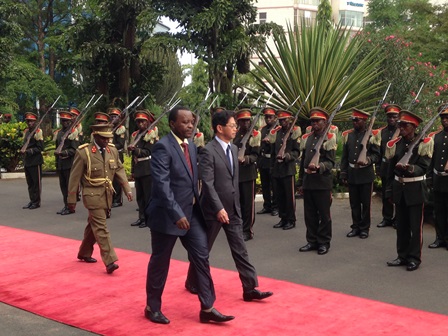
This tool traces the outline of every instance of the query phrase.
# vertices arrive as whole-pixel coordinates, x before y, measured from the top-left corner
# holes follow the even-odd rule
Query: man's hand
[[[177,227],[182,230],[186,230],[190,229],[190,225],[186,217],[181,217],[176,223]]]
[[[303,196],[303,188],[301,185],[298,189],[298,194]]]
[[[229,224],[229,218],[227,212],[226,213],[225,209],[221,209],[217,214],[217,220],[221,223],[225,224]]]
[[[307,168],[308,170],[313,171],[317,171],[321,168],[320,167],[318,164],[317,167],[314,163],[310,163]]]
[[[128,201],[130,202],[134,199],[133,198],[132,192],[128,192],[126,196],[127,196]]]
[[[130,145],[127,147],[128,151],[134,151],[135,150],[135,146],[131,145]]]
[[[75,212],[76,204],[77,203],[70,203],[68,204],[67,205],[67,206],[69,210],[69,211],[74,213]]]
[[[409,168],[409,164],[404,165],[399,163],[397,163],[395,167],[397,169],[401,171],[407,171]]]

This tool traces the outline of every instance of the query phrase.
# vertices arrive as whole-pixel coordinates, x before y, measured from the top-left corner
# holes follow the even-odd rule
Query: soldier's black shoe
[[[33,203],[33,205],[32,203],[28,209],[32,209],[30,210],[35,209],[36,209],[40,207],[40,205],[36,203]]]
[[[317,250],[318,247],[317,244],[307,243],[307,244],[299,248],[299,251],[302,252],[306,252],[314,250]]]
[[[75,213],[75,212],[74,210],[70,210],[67,208],[60,213],[62,215],[69,215]]]
[[[290,222],[286,222],[288,223],[281,228],[284,230],[288,230],[294,228],[295,228],[296,224],[296,223],[292,221],[288,221]]]
[[[117,203],[112,203],[112,207],[111,205],[112,208],[118,207],[121,207],[122,205],[122,203],[116,202]]]
[[[407,265],[407,266],[406,270],[409,271],[413,271],[418,269],[419,268],[419,264],[418,263],[414,261],[410,261]]]
[[[273,209],[271,213],[271,216],[278,216],[279,214],[278,210],[274,209]]]
[[[22,207],[22,209],[26,209],[30,208],[30,207],[32,204],[32,202],[29,202],[28,204]]]
[[[345,236],[350,237],[354,237],[359,235],[360,234],[359,230],[355,229],[353,229]]]
[[[391,226],[393,226],[393,222],[392,220],[384,219],[378,224],[377,223],[377,227],[381,228]]]
[[[244,241],[248,241],[252,239],[253,239],[253,235],[249,233],[243,233],[243,239]]]
[[[360,231],[359,236],[361,239],[365,239],[369,237],[369,232],[367,231]]]
[[[269,209],[263,208],[261,210],[256,213],[259,214],[263,214],[269,213],[273,212]]]
[[[286,221],[282,219],[281,221],[280,219],[280,222],[274,225],[273,228],[280,228],[284,227],[287,223],[287,221]]]
[[[140,223],[139,228],[143,228],[147,227],[146,221],[144,220],[142,220],[141,225]]]
[[[138,220],[130,224],[132,226],[139,226],[143,223],[145,222],[143,221],[145,220],[139,219]]]
[[[66,211],[68,209],[65,205],[64,208],[62,208],[59,212],[58,210],[57,214],[62,214],[62,212]]]
[[[446,242],[443,241],[439,239],[436,239],[434,242],[428,245],[428,248],[432,248],[433,249],[443,247],[447,247],[447,246]]]
[[[406,260],[402,259],[399,257],[391,261],[389,261],[387,262],[387,266],[393,267],[400,266],[406,266],[408,264]]]
[[[322,255],[327,254],[329,250],[329,246],[324,244],[318,247],[318,255]]]

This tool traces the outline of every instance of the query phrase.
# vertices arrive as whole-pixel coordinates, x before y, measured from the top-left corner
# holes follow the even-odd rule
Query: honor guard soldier
[[[448,248],[448,164],[447,166],[448,158],[448,105],[444,104],[438,108],[443,129],[428,135],[434,138],[434,149],[430,167],[427,174],[427,178],[428,186],[432,186],[434,201],[435,226],[436,234],[436,238],[434,242],[428,245],[429,248],[438,248],[443,247]]]
[[[110,122],[110,118],[109,114],[102,112],[96,112],[94,115],[94,124],[109,124]]]
[[[132,193],[126,177],[125,170],[118,156],[118,151],[109,142],[112,137],[112,124],[91,125],[94,140],[89,144],[82,145],[77,149],[70,176],[68,205],[70,212],[75,212],[77,194],[79,183],[82,185],[83,202],[89,213],[87,226],[84,231],[84,237],[78,252],[78,259],[90,263],[98,261],[92,257],[95,241],[99,246],[102,260],[106,267],[106,272],[110,274],[120,267],[115,263],[118,259],[111,242],[106,222],[107,214],[110,210],[113,196],[112,180],[117,177],[126,193],[128,200],[132,202]]]
[[[332,202],[332,192],[333,182],[332,169],[334,168],[337,145],[336,134],[331,132],[323,134],[327,128],[328,113],[322,107],[315,107],[310,110],[311,132],[303,135],[300,146],[302,152],[299,176],[299,193],[303,195],[303,203],[305,224],[307,229],[306,234],[307,244],[299,249],[300,252],[307,252],[313,250],[317,250],[319,255],[323,255],[327,253],[329,249],[332,236],[332,222],[330,210]],[[316,150],[316,144],[322,136],[326,137],[319,151],[319,156],[316,164],[313,160]]]
[[[7,123],[11,122],[12,118],[12,114],[8,113],[6,113],[2,115],[1,122],[6,124]]]
[[[113,137],[112,142],[117,150],[119,154],[119,158],[122,163],[124,162],[124,150],[126,138],[126,129],[124,125],[117,127],[121,121],[121,113],[122,111],[118,108],[114,107],[108,109],[108,113],[111,119],[111,122],[115,131],[113,131]],[[113,181],[113,185],[115,192],[113,197],[112,208],[122,206],[123,202],[122,197],[122,190],[121,185],[116,177]]]
[[[257,162],[257,166],[259,171],[262,191],[263,199],[263,207],[257,214],[271,213],[272,216],[278,216],[278,210],[276,198],[276,189],[274,181],[271,175],[271,153],[270,132],[275,126],[277,120],[275,110],[269,107],[265,107],[262,111],[264,115],[265,125],[260,129],[261,135],[260,155]]]
[[[78,132],[74,127],[70,129],[74,115],[67,111],[60,111],[59,116],[61,121],[62,129],[55,131],[54,137],[56,144],[56,148],[58,148],[62,140],[63,135],[69,130],[70,132],[63,144],[60,154],[55,153],[56,159],[56,170],[58,174],[60,188],[63,196],[64,206],[57,214],[68,215],[72,213],[68,208],[67,203],[69,178],[71,169],[76,151],[79,145]]]
[[[259,156],[261,140],[261,134],[259,131],[253,130],[246,143],[244,153],[238,153],[239,169],[239,182],[240,202],[243,224],[243,238],[245,242],[254,238],[253,226],[255,221],[255,182],[257,175],[256,163]],[[244,137],[251,128],[251,119],[252,113],[250,109],[242,109],[235,113],[235,119],[239,128],[233,141],[240,151],[243,145],[242,141]]]
[[[271,160],[272,176],[277,187],[277,200],[280,222],[274,225],[274,228],[280,228],[287,230],[294,228],[296,224],[295,205],[295,184],[296,162],[300,153],[300,141],[301,131],[299,127],[291,124],[293,119],[292,113],[285,110],[278,110],[276,114],[279,121],[279,126],[274,129],[270,133],[270,140],[273,145],[271,148]],[[283,156],[278,155],[284,141],[286,141],[285,151]],[[294,127],[287,140],[284,138],[290,127]]]
[[[389,161],[388,178],[386,193],[387,197],[391,199],[395,205],[396,215],[396,221],[397,241],[396,245],[398,257],[391,261],[387,262],[387,266],[406,266],[408,271],[413,271],[419,268],[421,261],[423,213],[426,189],[425,175],[430,165],[434,145],[432,137],[428,137],[423,140],[413,148],[412,155],[406,165],[399,162],[402,157],[407,153],[408,147],[416,136],[415,131],[422,121],[420,117],[406,110],[400,110],[398,125],[401,135],[397,138],[388,142],[386,152],[386,157]]]
[[[353,129],[342,132],[343,142],[343,151],[341,161],[341,167],[340,178],[343,184],[348,184],[352,221],[351,230],[346,237],[353,237],[358,236],[362,239],[368,238],[371,222],[371,202],[373,187],[373,182],[375,178],[374,167],[373,165],[379,161],[379,146],[367,141],[367,151],[366,162],[359,162],[359,156],[362,149],[362,142],[367,128],[366,124],[369,114],[354,107],[351,118],[353,123]]]
[[[384,109],[387,119],[387,125],[377,130],[372,131],[375,143],[379,145],[380,149],[380,158],[375,168],[376,174],[381,178],[382,186],[382,221],[376,226],[379,227],[395,226],[394,210],[394,206],[386,197],[386,178],[387,180],[388,163],[385,157],[386,146],[389,141],[397,137],[399,132],[397,127],[398,115],[401,110],[401,106],[394,104],[389,104]]]
[[[24,153],[24,162],[25,174],[27,183],[30,202],[21,208],[25,209],[35,209],[40,207],[41,203],[41,188],[42,170],[43,158],[42,153],[44,150],[43,131],[39,128],[34,133],[34,134],[29,141]],[[36,114],[28,111],[25,115],[25,121],[28,127],[24,133],[24,142],[28,141],[29,134],[34,131],[38,118]]]
[[[144,212],[150,198],[152,186],[151,169],[150,167],[152,148],[158,139],[158,130],[156,126],[150,131],[147,130],[150,124],[155,120],[153,115],[147,110],[137,110],[135,113],[135,120],[138,130],[131,134],[131,145],[127,148],[132,154],[131,172],[135,182],[136,195],[139,212],[139,216],[138,220],[132,223],[131,226],[138,226],[142,228],[146,227],[146,224]],[[140,134],[142,135],[139,141],[134,145],[135,140]]]

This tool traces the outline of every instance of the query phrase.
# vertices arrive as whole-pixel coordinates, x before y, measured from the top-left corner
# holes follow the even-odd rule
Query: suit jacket
[[[147,223],[150,229],[159,232],[171,235],[182,236],[186,234],[188,230],[181,230],[176,226],[176,222],[182,217],[186,217],[190,223],[192,222],[193,210],[199,199],[198,186],[197,149],[193,142],[189,141],[188,145],[193,172],[191,172],[182,149],[173,134],[169,133],[154,145],[153,150],[153,156],[151,161],[152,179],[152,193],[151,198],[145,212],[147,217]],[[201,212],[196,210],[195,214],[200,216],[200,223],[204,223]]]
[[[111,209],[113,195],[112,182],[115,176],[127,194],[132,191],[128,183],[124,167],[119,159],[118,152],[112,143],[107,146],[104,159],[94,143],[82,145],[77,149],[70,175],[68,191],[68,203],[76,203],[79,183],[82,185],[82,191],[83,203],[87,209]]]
[[[201,207],[206,221],[217,221],[216,215],[220,210],[224,208],[228,214],[232,224],[242,224],[239,191],[239,171],[238,167],[237,148],[233,143],[231,147],[233,162],[233,173],[232,175],[230,164],[224,151],[219,142],[214,138],[201,151],[199,163],[199,171],[202,182],[202,190],[200,200]]]

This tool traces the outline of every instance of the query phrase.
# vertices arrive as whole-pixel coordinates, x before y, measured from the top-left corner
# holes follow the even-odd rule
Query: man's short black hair
[[[218,125],[225,126],[227,125],[230,118],[234,117],[235,112],[230,110],[225,110],[223,111],[217,112],[213,114],[212,121],[212,125],[214,133],[217,133],[217,127]]]
[[[182,106],[176,106],[170,110],[168,118],[168,122],[171,123],[171,121],[175,122],[177,119],[178,114],[180,110],[185,110],[189,111],[189,108]]]

